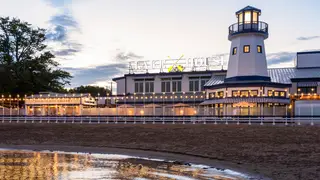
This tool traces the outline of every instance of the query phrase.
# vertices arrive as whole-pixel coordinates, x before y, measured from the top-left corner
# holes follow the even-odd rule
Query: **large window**
[[[161,84],[161,91],[164,92],[171,92],[171,90],[170,81],[162,81]]]
[[[250,45],[244,45],[243,48],[243,52],[246,53],[250,53]]]
[[[139,82],[135,82],[135,93],[143,93],[144,91],[144,82],[142,81],[137,81]]]
[[[199,80],[198,79],[196,80],[190,80],[189,83],[189,90],[190,92],[195,91],[199,91]]]
[[[145,82],[145,91],[146,93],[150,93],[154,92],[154,82]]]
[[[239,97],[240,95],[240,91],[232,91],[232,97]]]
[[[181,81],[172,81],[172,92],[181,92],[182,90],[181,91],[182,88]]]
[[[249,95],[249,91],[247,90],[242,90],[244,91],[240,91],[240,96],[243,97],[248,97]]]

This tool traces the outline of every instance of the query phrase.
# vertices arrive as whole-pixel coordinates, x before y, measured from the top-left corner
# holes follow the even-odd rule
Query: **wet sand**
[[[288,179],[292,180],[299,179],[320,179],[320,127],[303,126],[297,127],[284,127],[236,125],[105,125],[47,124],[1,124],[0,129],[1,134],[0,139],[1,148],[7,147],[38,150],[44,149],[68,151],[77,152],[75,151],[96,152],[124,152],[120,154],[128,154],[135,156],[140,156],[139,153],[145,157],[147,156],[185,161],[190,162],[225,167],[230,167],[241,172],[246,170],[255,174],[259,174],[274,179]],[[133,149],[153,151],[153,152],[142,151],[135,155],[125,149]],[[176,153],[172,154],[152,154],[159,152]],[[190,156],[179,157],[177,156],[192,155],[192,159]]]

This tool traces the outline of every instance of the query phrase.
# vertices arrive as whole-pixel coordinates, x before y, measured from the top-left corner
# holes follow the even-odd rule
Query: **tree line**
[[[109,92],[106,88],[102,88],[94,86],[81,86],[77,88],[66,90],[65,86],[70,85],[70,81],[72,77],[69,72],[62,70],[59,66],[60,64],[54,59],[55,57],[52,52],[49,51],[46,42],[46,30],[44,29],[35,27],[28,23],[16,18],[0,17],[0,94],[35,94],[40,92],[75,93],[90,93],[94,96],[105,95]]]

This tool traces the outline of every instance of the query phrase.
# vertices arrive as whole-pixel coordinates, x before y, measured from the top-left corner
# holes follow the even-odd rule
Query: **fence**
[[[283,116],[285,117],[278,116],[274,116],[254,117],[250,116],[246,117],[238,116],[3,116],[0,118],[0,122],[5,123],[60,123],[83,124],[227,124],[245,124],[252,125],[252,124],[267,125],[320,125],[320,116],[315,117],[303,116],[295,117]]]

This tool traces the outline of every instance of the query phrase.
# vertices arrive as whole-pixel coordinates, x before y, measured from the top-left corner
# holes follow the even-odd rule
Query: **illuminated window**
[[[268,96],[271,97],[273,96],[273,91],[269,90],[268,92]]]
[[[240,13],[239,16],[239,24],[242,24],[243,22],[243,13]]]
[[[258,12],[253,12],[253,23],[257,23],[258,21]]]
[[[280,92],[280,96],[283,97],[287,96],[286,95],[286,93],[284,92]]]
[[[246,11],[245,14],[245,23],[247,24],[251,23],[251,11]]]
[[[233,50],[232,55],[236,55],[237,51],[237,47],[234,47]]]
[[[258,91],[256,90],[254,90],[250,92],[250,96],[254,96],[254,97],[258,96]]]
[[[262,46],[258,45],[257,47],[257,51],[258,53],[262,53]]]
[[[245,45],[243,48],[243,52],[246,53],[250,53],[250,46],[249,45]]]
[[[240,91],[232,91],[232,97],[239,97],[240,95]]]
[[[215,93],[209,93],[209,98],[211,99],[215,98]]]
[[[249,91],[240,91],[240,96],[243,96],[248,97],[249,95]]]
[[[224,92],[222,91],[220,91],[216,93],[216,96],[219,98],[223,98],[224,94]]]
[[[277,91],[275,91],[274,94],[275,97],[278,97],[279,96],[279,92]]]

